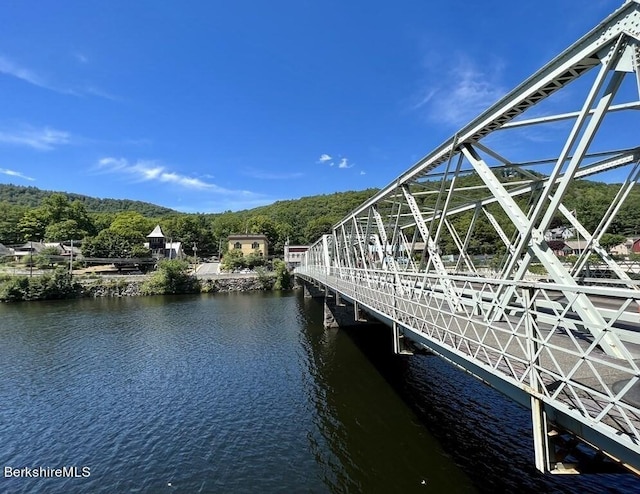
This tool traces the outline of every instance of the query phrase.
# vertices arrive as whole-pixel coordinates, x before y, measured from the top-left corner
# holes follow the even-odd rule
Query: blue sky
[[[244,209],[303,196],[384,186],[620,6],[623,0],[502,1],[454,2],[447,0],[346,1],[342,0],[206,1],[26,1],[8,0],[1,6],[0,53],[0,182],[103,197],[142,200],[187,212],[215,212]]]

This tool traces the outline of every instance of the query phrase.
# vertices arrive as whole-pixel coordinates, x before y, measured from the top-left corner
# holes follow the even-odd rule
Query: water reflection
[[[393,357],[387,327],[353,331],[322,329],[322,306],[298,293],[253,293],[243,294],[66,301],[0,306],[0,464],[14,467],[35,466],[90,465],[92,474],[88,479],[0,479],[0,492],[24,493],[39,492],[203,492],[340,492],[472,492],[476,488],[485,492],[574,492],[577,485],[583,492],[632,492],[639,483],[618,478],[544,478],[533,472],[527,413],[482,384],[436,358],[424,356]]]
[[[303,326],[302,341],[311,380],[306,383],[315,408],[315,433],[310,436],[310,444],[318,462],[325,466],[325,481],[333,492],[474,492],[474,488],[463,472],[455,466],[421,424],[417,417],[405,404],[345,330],[323,330],[321,305],[316,302],[302,299],[308,319]],[[390,340],[388,345],[373,345],[386,353],[391,351]],[[380,334],[385,327],[365,329]]]
[[[542,492],[567,493],[619,493],[640,492],[640,479],[632,474],[563,476],[543,475],[534,468],[533,447],[530,412],[478,380],[434,355],[418,354],[411,357],[396,356],[385,350],[391,346],[390,330],[382,325],[371,331],[358,329],[346,331],[369,361],[412,410],[423,424],[472,480],[477,489],[485,493],[510,492],[538,494]]]

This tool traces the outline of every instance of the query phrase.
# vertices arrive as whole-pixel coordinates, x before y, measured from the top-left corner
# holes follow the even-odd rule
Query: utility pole
[[[197,273],[198,267],[197,248],[197,245],[195,241],[193,245],[193,249],[195,260],[195,268],[194,273],[198,274]]]
[[[69,270],[70,276],[72,276],[73,266],[73,239],[71,239],[70,242],[70,261]]]

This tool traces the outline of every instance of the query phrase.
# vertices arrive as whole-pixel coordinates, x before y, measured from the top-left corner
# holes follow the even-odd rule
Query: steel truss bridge
[[[600,24],[334,226],[310,248],[295,275],[334,293],[394,328],[396,352],[407,338],[451,361],[531,409],[537,469],[548,473],[574,472],[557,449],[555,438],[567,433],[596,448],[600,453],[635,471],[640,471],[640,284],[638,276],[609,254],[603,244],[632,208],[630,204],[640,172],[640,0],[627,1]],[[587,180],[615,183],[616,193],[605,196],[605,215],[583,219],[571,209],[580,209],[580,185]],[[555,225],[564,225],[580,246],[572,263],[544,235]],[[606,266],[607,279],[590,277],[588,265]]]

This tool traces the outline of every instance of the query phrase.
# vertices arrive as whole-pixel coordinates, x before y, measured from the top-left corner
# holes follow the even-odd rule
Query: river
[[[323,330],[321,305],[296,293],[257,293],[61,301],[0,305],[0,467],[0,493],[98,493],[129,492],[152,493],[247,493],[262,492],[357,493],[578,492],[640,492],[640,481],[631,475],[563,477],[542,476],[534,470],[528,412],[468,375],[431,355],[393,356],[387,327],[352,330]],[[64,467],[77,467],[77,477],[16,477],[19,470],[32,474],[38,468],[45,473]]]

